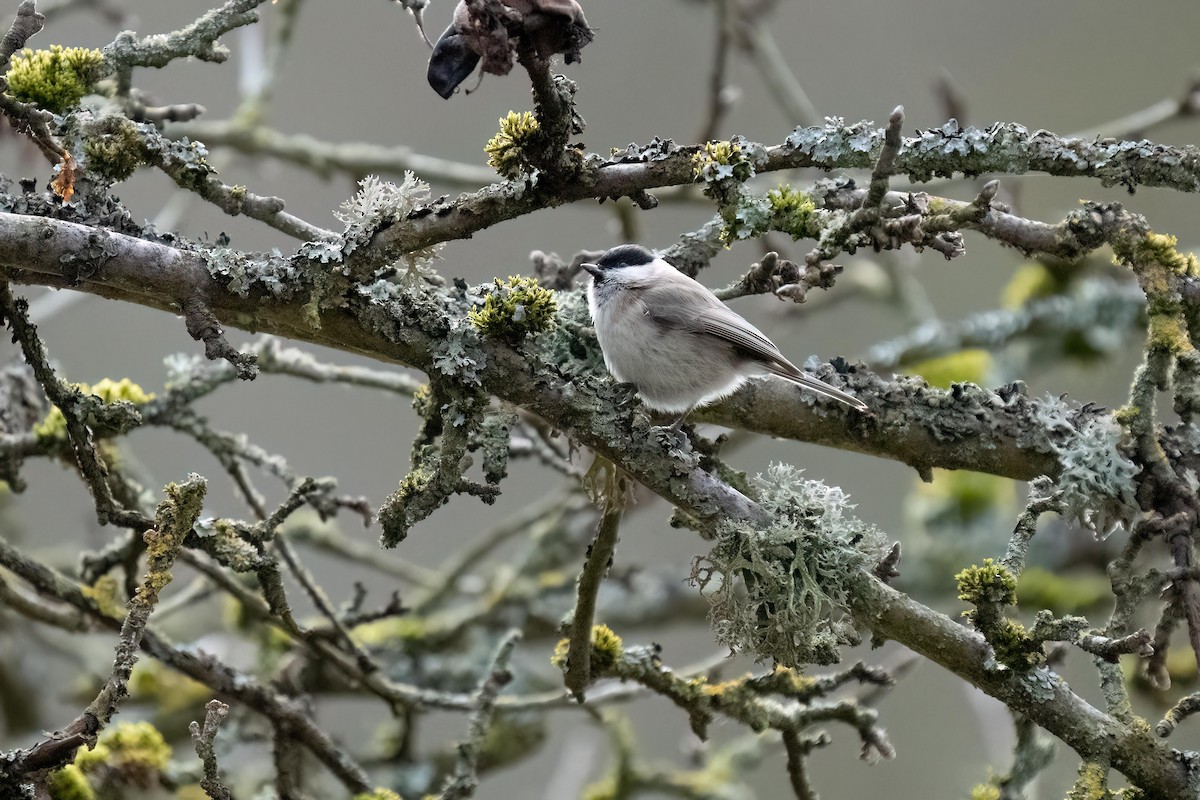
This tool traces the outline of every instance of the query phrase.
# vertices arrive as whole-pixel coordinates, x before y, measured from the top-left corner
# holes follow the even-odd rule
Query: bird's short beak
[[[593,278],[599,279],[603,272],[597,264],[591,263],[581,263],[581,268],[588,272]]]

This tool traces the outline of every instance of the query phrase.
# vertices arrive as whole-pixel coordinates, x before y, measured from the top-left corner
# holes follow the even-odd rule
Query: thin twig
[[[453,772],[439,796],[441,800],[462,800],[473,795],[478,786],[478,768],[481,749],[492,722],[499,693],[513,678],[507,667],[513,651],[522,636],[519,630],[511,630],[503,638],[491,660],[489,670],[472,697],[474,709],[469,721],[466,740],[459,744],[459,757],[455,764]]]
[[[230,706],[214,699],[206,705],[206,712],[203,728],[196,720],[189,723],[189,729],[197,754],[201,759],[204,771],[204,776],[200,783],[201,787],[212,800],[232,800],[232,796],[227,788],[220,782],[220,774],[215,751],[215,739],[220,726],[229,713]]]
[[[621,520],[629,498],[629,481],[615,465],[608,465],[607,478],[603,493],[604,510],[599,522],[596,535],[588,551],[584,566],[577,581],[576,603],[570,624],[564,682],[569,692],[581,699],[591,679],[592,631],[598,593],[604,577],[611,564],[619,533]]]

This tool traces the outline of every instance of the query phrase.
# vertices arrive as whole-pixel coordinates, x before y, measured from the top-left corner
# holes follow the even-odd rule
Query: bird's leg
[[[666,426],[655,426],[654,429],[659,440],[672,449],[684,453],[689,452],[691,448],[690,441],[682,429],[683,423],[695,406],[689,406],[674,422]]]

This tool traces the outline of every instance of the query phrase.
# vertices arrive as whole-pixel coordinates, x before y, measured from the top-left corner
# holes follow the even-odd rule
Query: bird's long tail
[[[793,372],[781,367],[769,369],[771,373],[801,386],[825,397],[836,400],[860,411],[869,411],[869,407],[861,400],[814,377],[797,369]]]

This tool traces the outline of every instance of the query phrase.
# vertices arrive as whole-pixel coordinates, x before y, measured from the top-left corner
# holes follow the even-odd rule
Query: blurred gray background
[[[1020,0],[985,4],[936,0],[811,2],[781,2],[770,30],[821,115],[882,121],[898,103],[907,109],[905,132],[944,124],[947,113],[934,85],[949,78],[966,101],[966,123],[1016,122],[1062,134],[1088,129],[1185,91],[1196,71],[1200,5],[1193,2],[1126,3],[1119,0]],[[400,6],[381,0],[310,0],[303,6],[296,38],[266,115],[267,125],[328,140],[398,145],[469,164],[484,165],[483,146],[506,111],[530,109],[528,83],[519,69],[506,79],[487,75],[480,90],[444,101],[425,85],[426,49]],[[704,123],[715,17],[709,3],[583,0],[597,38],[564,73],[579,83],[578,108],[589,124],[580,140],[597,153],[657,136],[693,143]],[[255,443],[286,456],[297,472],[338,476],[343,492],[367,495],[376,506],[404,474],[416,415],[398,398],[267,376],[223,389],[201,405],[217,428],[250,432]],[[900,754],[895,761],[863,767],[855,734],[834,726],[835,745],[812,760],[815,784],[828,797],[960,797],[987,776],[986,765],[1008,769],[1008,716],[973,701],[969,688],[925,664],[881,702],[882,718]],[[130,377],[151,392],[164,383],[164,356],[201,351],[178,318],[88,297],[41,320],[41,331],[65,378],[77,381]],[[610,207],[585,202],[506,223],[444,248],[438,272],[475,282],[528,271],[531,249],[571,254],[617,244],[621,238]],[[851,493],[862,517],[903,541],[906,503],[916,477],[902,465],[816,447],[757,439],[744,442],[732,460],[752,474],[781,459]],[[738,301],[737,309],[765,329],[793,360],[861,355],[872,343],[904,333],[909,321],[880,305],[853,298],[824,313],[760,297]],[[70,473],[45,461],[28,464],[29,490],[10,504],[4,532],[32,548],[60,547],[64,566],[112,534],[97,528],[86,491]],[[194,62],[135,72],[135,83],[164,103],[199,102],[208,108],[206,119],[224,119],[235,109],[274,22],[272,6],[263,5],[263,24],[225,37],[234,55],[224,66]],[[1020,257],[968,232],[966,256],[949,263],[933,252],[894,256],[918,274],[938,315],[948,320],[997,305]],[[1088,181],[1033,176],[1003,181],[1019,191],[1022,215],[1056,221],[1080,199],[1120,200],[1147,216],[1155,230],[1177,234],[1183,250],[1196,246],[1199,197],[1141,188],[1135,196]],[[485,523],[518,509],[558,476],[527,465],[510,478],[495,509],[460,499],[417,527],[402,546],[404,557],[432,567]],[[332,211],[356,189],[348,175],[325,180],[281,162],[223,155],[222,179],[286,199],[288,210],[320,226],[339,228]],[[191,442],[165,432],[144,429],[129,439],[138,456],[161,482],[197,471],[210,477],[209,513],[246,516],[215,461]],[[479,797],[538,797],[563,753],[590,753],[593,778],[605,764],[603,735],[578,712],[556,714],[562,735],[535,764],[485,783]],[[702,545],[693,534],[669,529],[665,503],[644,503],[623,532],[616,563],[679,563],[681,576]],[[781,113],[751,63],[735,52],[728,77],[741,93],[719,132],[776,144],[797,124]],[[1114,406],[1122,403],[1140,343],[1130,340],[1128,351],[1086,370],[1073,367],[1031,378],[1031,389]],[[212,239],[224,231],[238,248],[294,250],[298,243],[258,223],[228,216],[194,198],[173,225],[186,235]],[[663,248],[712,217],[708,205],[664,206],[637,216],[642,244]],[[118,30],[87,11],[57,17],[30,45],[104,46]],[[213,5],[209,0],[126,0],[141,34],[174,30]],[[671,760],[687,740],[684,717],[657,699],[638,717],[641,741]],[[154,219],[177,191],[171,180],[145,169],[114,190],[137,218]],[[627,640],[663,642],[666,662],[679,666],[715,650],[705,627],[688,630],[626,630]],[[46,183],[50,169],[11,136],[0,147],[0,171]],[[762,253],[754,243],[743,243],[724,253],[702,277],[711,286],[726,285]],[[1154,141],[1185,145],[1200,140],[1200,121],[1180,120],[1152,131]],[[344,599],[357,574],[315,558],[328,593]],[[1062,796],[1077,762],[1064,747],[1043,797]],[[786,786],[781,759],[750,779],[768,798]],[[425,17],[431,38],[449,21],[451,1],[434,0]],[[46,699],[47,727],[66,720],[75,703],[68,696]],[[1078,691],[1098,700],[1083,659],[1073,674]],[[978,185],[960,182],[936,190],[959,199],[972,199]],[[843,258],[847,275],[871,268],[869,255]],[[1199,746],[1200,734],[1185,725],[1175,746]],[[342,527],[369,542],[377,535],[344,518]],[[979,550],[975,560],[1002,552],[1002,537]],[[96,670],[106,669],[107,640],[98,643]],[[316,350],[321,358],[350,364],[348,355]],[[802,187],[821,175],[781,176]],[[799,258],[812,243],[798,242],[786,254]],[[352,719],[341,732],[355,737],[362,720]],[[930,592],[951,594],[951,575]],[[434,182],[434,195],[460,191]],[[18,3],[8,0],[0,10],[10,16]],[[250,337],[231,331],[234,344]]]

